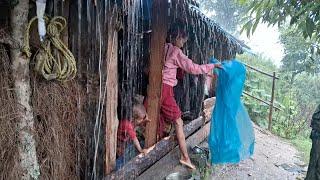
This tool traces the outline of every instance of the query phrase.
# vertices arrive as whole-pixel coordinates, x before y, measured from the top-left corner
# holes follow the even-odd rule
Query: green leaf
[[[250,17],[253,14],[253,12],[255,12],[256,10],[258,11],[260,9],[261,12],[261,9],[260,8],[262,7],[260,7],[262,5],[263,1],[261,1],[255,5],[251,10]],[[259,8],[259,9],[258,9]],[[257,9],[258,9],[258,10]]]
[[[314,30],[315,26],[314,22],[308,17],[306,17],[306,31],[310,38],[312,37],[312,34]]]
[[[259,24],[260,20],[260,18],[256,19],[256,20],[252,28],[252,35],[254,33],[256,29],[258,24]]]
[[[296,23],[297,21],[297,17],[295,16],[293,16],[290,21],[290,25],[292,25]]]
[[[245,22],[245,26],[244,24],[240,32],[241,34],[245,29],[247,33],[247,37],[250,37],[250,32],[252,24],[252,20],[249,20],[246,24]]]

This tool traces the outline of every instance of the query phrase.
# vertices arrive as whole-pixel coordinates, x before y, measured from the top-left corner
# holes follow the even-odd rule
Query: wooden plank
[[[203,112],[202,110],[203,115],[202,116],[204,117],[204,121],[205,123],[210,121],[212,116],[213,109],[215,105],[216,97],[212,97],[210,98],[209,98],[203,101]]]
[[[64,43],[67,47],[69,47],[68,42],[68,37],[69,37],[68,35],[69,31],[68,33],[69,27],[68,29],[69,19],[69,8],[70,0],[66,0],[61,2],[62,4],[62,10],[63,8],[62,14],[65,19],[66,19],[67,25],[67,26],[63,32],[62,39]]]
[[[273,72],[273,78],[272,87],[271,100],[270,104],[269,117],[269,121],[268,130],[271,131],[272,125],[272,120],[273,106],[274,98],[275,84],[276,74],[277,73]]]
[[[176,146],[173,150],[147,170],[136,179],[139,180],[147,180],[145,179],[151,180],[155,180],[164,179],[179,163],[179,156],[180,152],[178,146]],[[191,136],[186,140],[187,146],[192,147],[204,141],[207,136],[208,136],[210,128],[210,122],[209,122],[202,128]]]
[[[130,161],[122,168],[116,172],[115,172],[104,179],[112,179],[119,180],[123,179],[125,180],[130,179],[134,179],[156,162],[177,146],[177,143],[173,135],[169,137],[165,138],[158,142],[154,147],[147,155],[143,156],[140,155],[134,158]],[[191,135],[193,133],[203,125],[203,119],[204,118],[200,117],[198,119],[194,120],[185,126],[184,127],[184,132],[186,136],[187,137]]]
[[[167,30],[168,8],[168,1],[160,0],[154,0],[153,4],[152,17],[152,29],[151,42],[150,65],[149,79],[148,94],[148,110],[147,108],[148,115],[151,120],[151,122],[147,124],[146,129],[146,147],[150,147],[156,143],[157,139],[157,130],[159,118],[160,110],[160,103],[162,80],[162,71],[164,55],[164,48]]]
[[[107,46],[107,65],[106,69],[107,73],[106,88],[107,86],[106,101],[106,131],[105,144],[106,148],[105,161],[105,173],[108,174],[115,169],[116,161],[116,152],[117,132],[118,124],[117,113],[118,91],[118,72],[114,70],[117,69],[118,63],[118,33],[116,29],[117,18],[116,7],[111,11],[109,13],[110,21],[111,21],[108,27]]]

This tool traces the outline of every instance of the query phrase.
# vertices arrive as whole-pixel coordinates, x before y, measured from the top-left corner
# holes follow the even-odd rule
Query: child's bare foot
[[[184,165],[193,170],[197,169],[196,168],[191,162],[190,159],[185,160],[181,159],[180,158],[180,162],[183,166]]]

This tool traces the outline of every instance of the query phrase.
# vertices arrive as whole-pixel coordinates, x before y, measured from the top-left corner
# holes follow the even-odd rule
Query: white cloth
[[[46,2],[45,0],[37,0],[36,3],[37,9],[38,25],[38,31],[40,39],[40,41],[43,41],[46,34],[46,30],[44,18],[43,19],[45,10]]]

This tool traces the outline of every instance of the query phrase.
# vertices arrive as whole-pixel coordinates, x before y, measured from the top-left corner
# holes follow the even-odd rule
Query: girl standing
[[[161,105],[160,116],[159,133],[160,137],[163,137],[163,127],[165,122],[169,122],[174,124],[176,130],[176,134],[181,154],[180,163],[192,169],[195,169],[195,167],[191,162],[187,150],[184,132],[183,131],[183,122],[181,118],[181,113],[180,109],[175,100],[173,91],[173,87],[177,85],[177,69],[180,68],[186,72],[192,74],[205,74],[209,75],[215,67],[221,68],[219,64],[208,64],[200,65],[196,64],[183,53],[181,49],[187,41],[188,39],[187,33],[183,30],[183,24],[179,23],[175,23],[169,31],[168,33],[167,42],[165,45],[165,54],[164,65],[162,73],[162,88]]]

